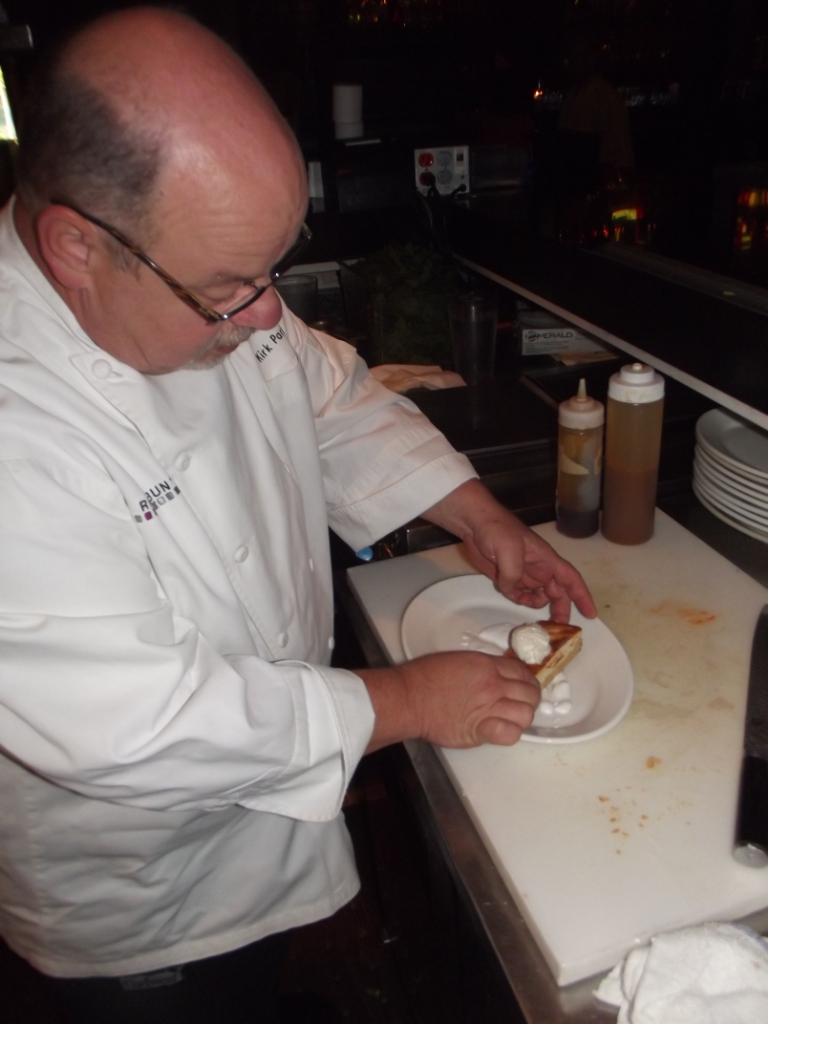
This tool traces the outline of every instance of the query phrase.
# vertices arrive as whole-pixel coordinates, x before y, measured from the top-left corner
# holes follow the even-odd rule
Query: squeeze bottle
[[[558,465],[556,495],[556,526],[559,532],[572,537],[587,537],[597,532],[599,519],[604,415],[604,405],[586,394],[586,381],[581,378],[577,395],[559,404],[558,417]]]
[[[665,380],[648,365],[638,362],[624,366],[610,378],[608,390],[606,439],[601,527],[602,534],[609,540],[621,544],[637,544],[647,541],[653,534],[662,428]]]

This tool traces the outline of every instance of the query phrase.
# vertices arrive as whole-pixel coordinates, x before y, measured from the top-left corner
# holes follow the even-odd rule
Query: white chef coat
[[[13,949],[51,976],[132,974],[234,949],[259,937],[328,916],[357,893],[358,881],[341,810],[345,789],[370,737],[374,714],[360,678],[330,666],[332,602],[328,525],[355,550],[372,542],[440,499],[475,473],[412,404],[375,383],[350,346],[308,329],[285,309],[278,329],[255,334],[217,367],[148,377],[108,355],[88,338],[27,254],[14,230],[10,205],[0,216],[0,831],[0,932]]]

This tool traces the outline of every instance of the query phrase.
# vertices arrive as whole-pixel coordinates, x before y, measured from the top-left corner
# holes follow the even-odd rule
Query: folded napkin
[[[620,1008],[618,1023],[768,1023],[768,941],[749,929],[737,925],[713,922],[656,935],[649,945],[636,947],[602,980],[594,995],[600,1000]]]
[[[418,388],[438,389],[452,387],[465,386],[465,382],[459,374],[455,372],[442,370],[438,365],[383,364],[370,369],[371,374],[383,385],[396,392],[401,392]]]

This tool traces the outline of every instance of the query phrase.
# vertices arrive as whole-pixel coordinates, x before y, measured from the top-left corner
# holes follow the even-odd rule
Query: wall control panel
[[[448,195],[457,190],[464,193],[470,191],[469,168],[469,147],[465,145],[414,149],[415,184],[420,193],[427,194],[433,186],[439,194]]]

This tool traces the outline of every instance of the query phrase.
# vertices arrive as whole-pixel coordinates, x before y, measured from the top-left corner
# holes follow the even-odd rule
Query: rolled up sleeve
[[[300,348],[312,400],[331,528],[355,549],[376,540],[424,511],[477,474],[467,457],[456,452],[445,437],[409,399],[389,390],[375,380],[351,347],[323,333],[309,332]]]

